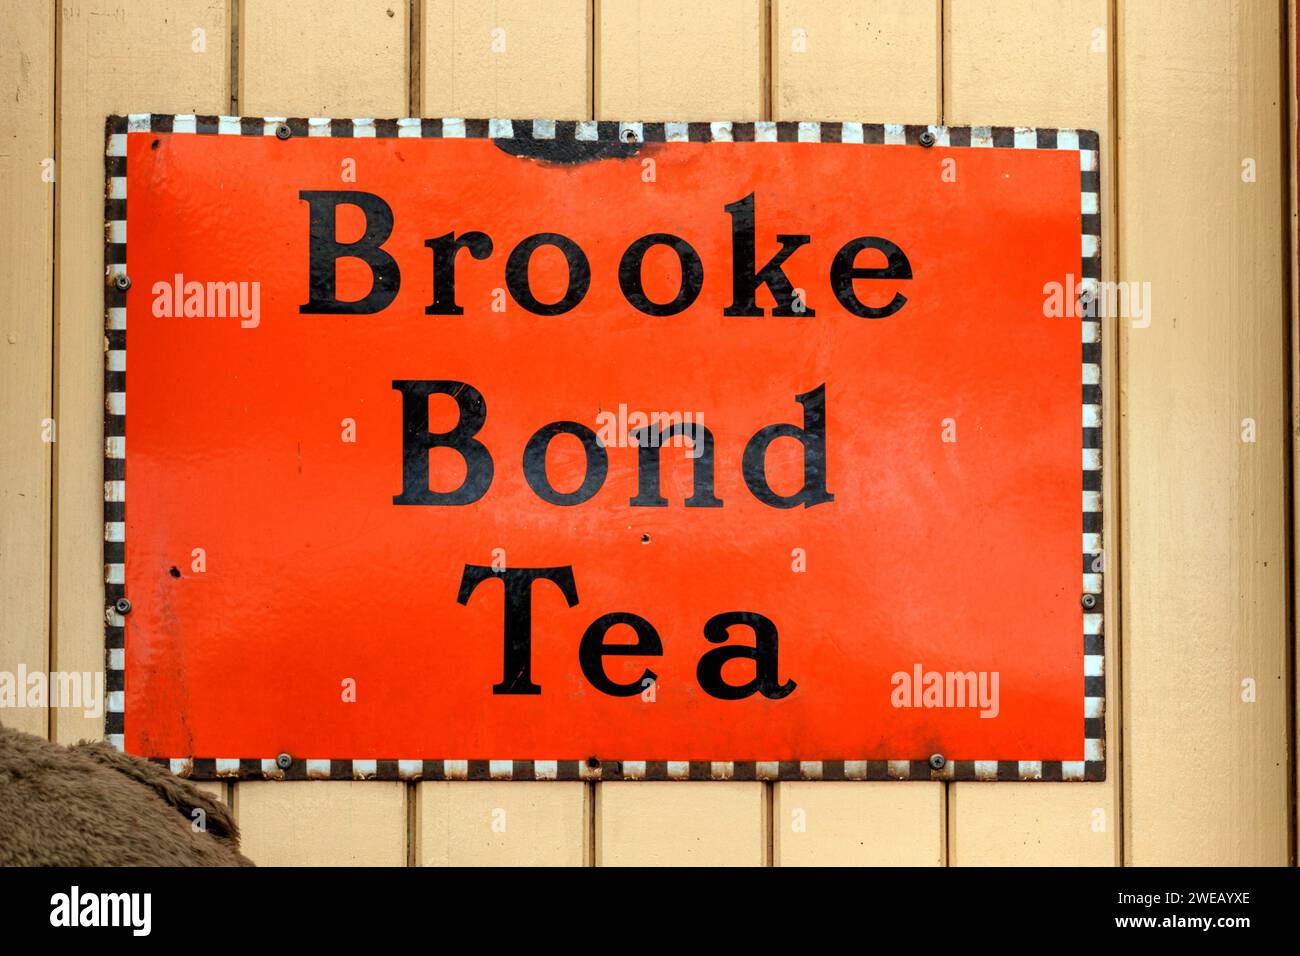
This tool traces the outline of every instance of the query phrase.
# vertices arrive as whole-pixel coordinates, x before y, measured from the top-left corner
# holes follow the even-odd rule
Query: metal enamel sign
[[[149,115],[110,118],[107,141],[106,563],[111,740],[193,776],[480,779],[1101,779],[1104,775],[1101,598],[1101,428],[1097,136],[1089,131],[833,124],[270,119]]]

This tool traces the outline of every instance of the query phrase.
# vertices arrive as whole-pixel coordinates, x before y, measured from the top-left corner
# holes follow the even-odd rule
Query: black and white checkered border
[[[126,136],[130,133],[181,133],[254,136],[314,137],[479,138],[618,143],[709,142],[793,142],[1068,150],[1079,153],[1081,233],[1079,282],[1085,301],[1101,302],[1099,136],[1090,130],[987,126],[959,127],[841,122],[626,122],[443,118],[351,119],[228,116],[148,113],[109,117],[106,124],[106,200],[104,547],[106,608],[106,737],[118,750],[124,749],[124,619],[113,606],[124,592],[126,319],[127,293],[116,288],[113,277],[127,273],[126,218]],[[153,758],[180,775],[197,779],[564,780],[1105,780],[1105,690],[1102,606],[1102,458],[1101,323],[1093,310],[1082,310],[1082,595],[1090,595],[1096,606],[1084,613],[1083,761],[955,760],[936,770],[925,760],[718,761],[544,760],[384,760],[295,759],[283,770],[274,759]]]

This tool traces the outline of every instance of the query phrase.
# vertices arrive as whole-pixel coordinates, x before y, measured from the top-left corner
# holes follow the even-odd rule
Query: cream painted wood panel
[[[1103,280],[1115,277],[1114,166],[1111,105],[1112,29],[1109,0],[1063,0],[1047,4],[1030,0],[958,0],[945,10],[945,121],[956,126],[966,124],[1089,128],[1100,134]],[[1115,318],[1103,321],[1103,507],[1102,560],[1108,573],[1105,580],[1107,707],[1107,781],[1099,783],[953,783],[950,792],[950,864],[955,865],[1116,865],[1121,858],[1119,711],[1120,629],[1118,625],[1118,549],[1119,401],[1118,338]]]
[[[1046,4],[1032,0],[945,0],[944,25],[944,91],[946,123],[1001,123],[1029,112],[1022,125],[1066,125],[1053,118],[1073,117],[1070,126],[1105,125],[1109,111],[1108,79],[1111,69],[1113,31],[1108,0],[1057,0]]]
[[[711,0],[706,5],[696,0],[595,0],[596,59],[595,106],[597,119],[650,121],[758,120],[764,118],[767,84],[764,65],[765,3],[761,0]]]
[[[497,0],[491,4],[466,0],[423,0],[421,27],[421,114],[432,116],[586,119],[591,117],[591,21],[589,0]]]
[[[51,668],[98,672],[104,670],[103,519],[104,185],[105,117],[113,112],[222,112],[229,106],[229,20],[226,0],[62,0],[58,90],[60,100],[55,355],[55,413],[59,436],[55,447],[54,558],[55,628]],[[64,743],[103,736],[103,719],[85,717],[79,709],[54,713],[54,738]]]
[[[201,790],[213,797],[223,802],[226,802],[227,785],[224,781],[195,781],[194,784]]]
[[[240,17],[240,112],[271,115],[390,116],[406,114],[408,91],[407,2],[362,0],[349,5],[351,17],[323,16],[325,3],[299,1],[243,0]],[[405,866],[409,840],[407,808],[411,788],[400,782],[358,781],[256,781],[236,784],[234,804],[246,855],[260,864],[365,865]]]
[[[583,118],[591,116],[591,18],[588,0],[496,0],[489,4],[450,0],[425,0],[422,18],[421,100],[424,115]],[[416,787],[416,860],[422,865],[584,865],[589,861],[593,786],[582,782],[444,781],[422,783]],[[505,822],[504,832],[490,829]]]
[[[1288,752],[1287,490],[1285,469],[1287,274],[1284,222],[1282,4],[1273,2],[1132,0],[1119,4],[1119,276],[1151,287],[1153,306],[1149,328],[1124,326],[1123,487],[1125,854],[1131,864],[1285,864],[1289,856]],[[1243,701],[1245,681],[1253,681],[1255,702]],[[1254,182],[1242,181],[1248,159],[1254,163]]]
[[[935,123],[939,121],[938,66],[941,60],[938,2],[886,2],[867,4],[846,0],[775,0],[772,25],[773,101],[779,119],[848,119],[887,122]],[[773,783],[773,846],[776,865],[808,864],[816,861],[925,864],[942,863],[946,838],[943,784],[883,782],[825,782]],[[792,830],[792,811],[802,808],[824,822],[799,833]]]
[[[945,784],[938,782],[871,782],[810,781],[782,783],[775,787],[772,829],[775,866],[939,866],[945,863]]]
[[[870,4],[848,0],[772,0],[771,52],[774,119],[879,122],[926,124],[936,122],[940,103],[940,0],[876,0]]]
[[[765,863],[766,839],[764,784],[757,782],[717,782],[638,781],[597,784],[595,824],[596,839],[595,858],[596,866],[761,866]]]
[[[1116,810],[1119,784],[1115,779],[1103,783],[964,783],[951,786],[949,794],[949,866],[1118,866],[1117,850],[1122,830],[1121,814]]]
[[[235,792],[235,808],[243,853],[260,866],[404,866],[407,861],[406,838],[406,785],[395,782],[355,781],[250,781],[238,783]]]
[[[245,115],[308,116],[338,116],[343,109],[347,116],[396,117],[408,114],[409,12],[407,0],[350,0],[344,5],[328,0],[241,0],[239,19],[239,109]]]
[[[49,3],[32,3],[6,9],[6,43],[0,44],[0,75],[6,79],[0,106],[0,292],[6,307],[0,315],[0,672],[46,671],[49,651],[50,493],[52,458],[52,359],[53,341],[52,268],[54,195],[54,8]],[[0,711],[0,723],[46,737],[49,717],[44,708],[25,708]]]
[[[589,785],[579,782],[541,781],[532,782],[436,781],[417,785],[416,858],[421,866],[582,866],[586,864],[590,829],[588,822]]]

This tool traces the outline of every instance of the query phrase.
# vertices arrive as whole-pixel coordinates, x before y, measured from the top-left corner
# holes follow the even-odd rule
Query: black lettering
[[[581,504],[591,498],[603,485],[608,469],[608,456],[596,435],[589,427],[576,422],[562,421],[549,423],[533,434],[526,444],[523,461],[524,474],[529,486],[540,498],[555,505],[570,506]],[[556,491],[550,484],[546,470],[546,458],[550,442],[561,433],[573,435],[580,440],[584,448],[586,465],[583,483],[574,492],[564,493]]]
[[[464,309],[456,303],[456,291],[455,264],[458,251],[463,248],[468,250],[475,260],[487,259],[493,249],[492,239],[483,232],[471,231],[459,237],[452,233],[426,240],[424,245],[432,249],[433,263],[433,303],[425,308],[425,314],[444,315],[464,315]]]
[[[763,615],[747,611],[733,611],[716,615],[708,620],[704,627],[704,636],[710,643],[722,644],[728,641],[728,629],[733,625],[741,625],[753,629],[756,646],[730,645],[713,649],[703,655],[697,665],[697,680],[704,691],[714,697],[723,700],[740,700],[752,696],[756,691],[766,698],[776,700],[787,697],[797,686],[793,679],[780,684],[778,661],[778,633],[775,624]],[[721,677],[724,665],[734,659],[750,659],[755,661],[755,677],[744,685],[730,685]]]
[[[613,612],[601,616],[586,629],[579,648],[579,659],[582,671],[589,682],[601,692],[614,697],[631,697],[641,692],[648,682],[652,683],[657,677],[656,673],[648,669],[632,682],[623,684],[615,682],[608,677],[604,669],[603,658],[609,656],[662,656],[662,643],[654,627],[642,617],[628,612]],[[619,624],[629,625],[635,632],[638,640],[635,644],[604,644],[604,636],[612,627]]]
[[[750,439],[743,452],[742,467],[744,480],[751,493],[762,502],[776,508],[788,509],[802,504],[807,507],[834,500],[834,496],[826,490],[826,443],[825,384],[809,392],[796,396],[795,400],[804,406],[804,424],[802,428],[786,423],[765,426]],[[771,488],[766,477],[766,454],[769,446],[777,437],[793,437],[804,447],[804,484],[798,492],[789,496],[778,495]]]
[[[681,312],[694,302],[702,289],[703,269],[699,254],[684,240],[671,234],[657,233],[641,237],[628,247],[620,262],[618,274],[620,286],[627,301],[640,311],[653,316],[669,316]],[[676,252],[681,272],[681,280],[677,295],[667,303],[654,303],[645,295],[642,277],[642,267],[645,254],[653,245],[667,245]]]
[[[782,270],[782,265],[797,248],[810,242],[811,236],[778,234],[776,238],[783,246],[759,271],[755,267],[755,200],[752,191],[747,197],[723,207],[732,217],[733,252],[732,257],[733,301],[724,311],[725,316],[763,316],[765,311],[757,306],[755,292],[760,285],[767,285],[777,303],[772,315],[777,316],[815,316],[815,310],[801,303],[801,308],[797,310],[794,289]]]
[[[660,495],[660,473],[661,449],[665,439],[680,435],[690,436],[692,440],[691,450],[694,454],[692,496],[684,502],[685,507],[707,508],[722,507],[724,501],[714,496],[714,440],[711,431],[700,423],[683,423],[679,422],[666,429],[659,429],[657,434],[650,428],[635,430],[631,435],[638,440],[638,495],[629,501],[630,506],[653,507],[667,507],[668,501]]]
[[[309,301],[298,308],[301,314],[373,314],[387,307],[396,296],[400,285],[400,272],[396,259],[381,247],[392,233],[394,222],[392,208],[380,197],[370,193],[348,190],[301,190],[298,195],[309,203]],[[336,296],[336,263],[339,258],[355,258],[365,262],[371,271],[372,285],[366,296],[356,301],[339,301]],[[364,212],[365,230],[361,238],[351,243],[339,243],[336,237],[336,214],[339,204],[355,205]]]
[[[484,425],[486,417],[485,399],[478,390],[464,382],[445,380],[393,380],[392,387],[402,393],[403,491],[392,499],[396,505],[466,505],[478,500],[485,494],[493,479],[494,463],[486,446],[473,437]],[[435,447],[450,447],[460,454],[466,462],[466,476],[460,487],[451,492],[434,492],[429,489],[429,450]],[[449,394],[458,404],[459,418],[455,429],[444,433],[429,433],[428,398],[434,394]]]
[[[908,298],[897,292],[888,304],[882,307],[867,306],[857,297],[853,284],[853,279],[876,279],[881,278],[912,279],[912,272],[909,260],[899,247],[889,240],[879,237],[861,237],[851,241],[841,248],[833,260],[830,276],[833,292],[846,310],[860,317],[878,319],[894,314],[906,303]],[[881,251],[886,257],[886,267],[856,267],[854,263],[859,253],[868,249]]]
[[[458,604],[465,605],[479,584],[490,579],[501,578],[504,585],[504,625],[503,676],[501,682],[493,686],[493,693],[504,695],[538,695],[542,689],[531,679],[531,590],[533,582],[539,579],[551,580],[560,590],[570,608],[579,604],[572,566],[548,568],[509,568],[499,571],[489,566],[465,565],[457,599]]]
[[[507,260],[506,273],[507,288],[518,304],[533,314],[549,316],[560,315],[572,309],[585,297],[590,285],[590,266],[584,251],[572,240],[558,233],[539,233],[522,240],[511,252]],[[555,303],[542,303],[533,295],[529,279],[529,265],[533,252],[542,245],[553,245],[565,255],[569,274],[565,295]]]

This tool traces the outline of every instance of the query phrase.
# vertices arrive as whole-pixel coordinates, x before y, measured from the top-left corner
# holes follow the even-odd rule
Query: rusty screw
[[[1086,610],[1091,610],[1096,609],[1098,602],[1097,596],[1095,594],[1087,593],[1082,595],[1081,600],[1082,607]]]
[[[595,769],[600,767],[600,760],[594,756],[590,756],[586,761],[588,768]]]
[[[131,280],[128,274],[122,273],[116,273],[112,279],[112,284],[115,289],[122,291],[127,291],[131,286]]]
[[[935,770],[942,770],[945,765],[945,758],[942,754],[937,753],[930,755],[928,762],[931,768]]]
[[[276,125],[275,132],[276,137],[281,140],[287,140],[292,136],[292,132],[288,124],[281,122]]]
[[[919,134],[919,143],[924,147],[928,148],[935,145],[936,139],[935,135],[930,130],[925,130]]]
[[[132,607],[130,600],[125,597],[117,599],[114,605],[115,609],[118,613],[123,615],[127,614],[131,611]]]
[[[279,769],[284,770],[289,769],[292,763],[292,757],[287,753],[280,753],[276,759],[276,764]]]

